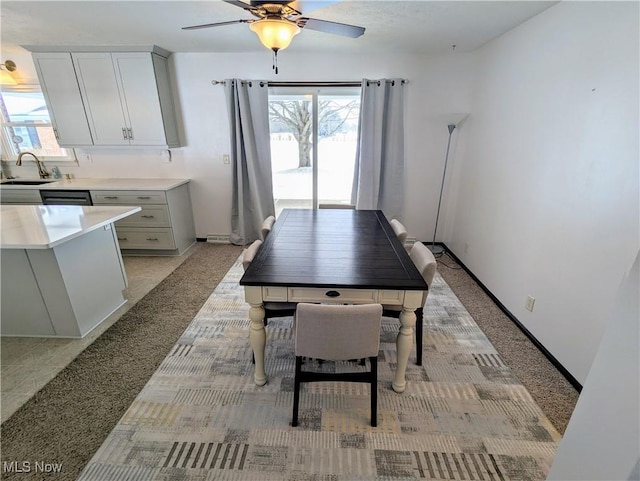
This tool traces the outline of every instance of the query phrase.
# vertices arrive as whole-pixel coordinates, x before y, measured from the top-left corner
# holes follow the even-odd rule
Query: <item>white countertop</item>
[[[141,207],[121,206],[82,206],[60,205],[1,205],[0,210],[0,249],[43,249],[52,248],[63,243],[140,211]]]
[[[75,178],[70,180],[62,179],[37,185],[7,185],[0,182],[0,188],[9,190],[169,190],[183,184],[188,183],[191,179],[161,178]],[[38,180],[36,179],[14,179],[17,180]]]

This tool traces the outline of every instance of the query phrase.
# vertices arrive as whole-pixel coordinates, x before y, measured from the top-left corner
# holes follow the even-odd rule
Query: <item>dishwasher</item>
[[[40,193],[43,204],[48,205],[75,205],[88,206],[93,205],[91,200],[90,191],[80,190],[41,190]]]

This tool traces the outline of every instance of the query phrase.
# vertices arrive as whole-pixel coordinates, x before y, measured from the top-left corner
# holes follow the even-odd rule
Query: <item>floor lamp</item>
[[[449,153],[452,134],[458,124],[467,116],[464,114],[460,115],[456,123],[449,122],[447,126],[449,134],[446,153],[441,186],[439,198],[433,238],[430,249],[434,255],[442,255],[444,252],[444,247],[435,245],[439,217],[445,181]]]

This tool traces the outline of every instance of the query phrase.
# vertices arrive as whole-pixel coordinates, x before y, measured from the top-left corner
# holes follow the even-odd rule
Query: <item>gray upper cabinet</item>
[[[65,143],[70,146],[157,146],[176,147],[180,144],[169,80],[167,58],[154,52],[122,52],[84,51],[63,54],[70,57],[74,74],[73,83],[83,106],[82,117],[93,143]],[[69,104],[62,103],[57,97],[61,89],[57,89],[54,95],[47,91],[46,99],[53,117],[70,115]],[[49,70],[39,69],[38,74],[43,87],[60,73],[54,71],[53,64]],[[58,59],[59,53],[33,53],[33,57],[42,64],[44,59]]]
[[[87,119],[83,101],[78,87],[74,67],[70,53],[59,52],[61,53],[33,53],[33,60],[49,112],[55,135],[60,146],[71,147],[92,146],[93,142]]]

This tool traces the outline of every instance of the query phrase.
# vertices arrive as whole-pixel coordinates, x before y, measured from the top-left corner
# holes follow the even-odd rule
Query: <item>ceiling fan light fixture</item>
[[[257,34],[262,44],[269,49],[276,51],[284,49],[289,46],[294,36],[300,32],[300,27],[294,22],[289,20],[277,18],[266,18],[250,23],[249,28]]]

